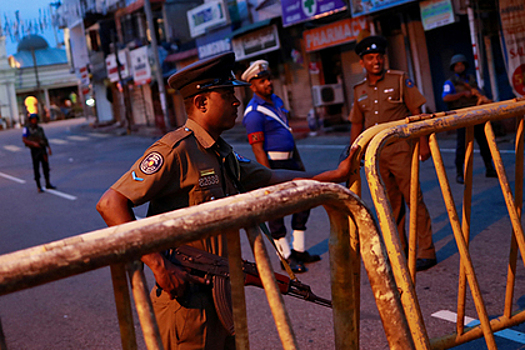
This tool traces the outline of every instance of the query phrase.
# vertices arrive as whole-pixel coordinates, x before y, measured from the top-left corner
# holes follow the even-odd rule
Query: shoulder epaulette
[[[175,130],[170,132],[164,136],[158,141],[165,144],[166,144],[172,147],[173,147],[179,142],[194,133],[189,129],[183,126]]]
[[[405,72],[398,70],[390,70],[390,69],[385,72],[389,74],[400,75],[404,75],[405,73]]]
[[[354,83],[354,88],[365,83],[366,82],[366,78],[360,81],[355,84]]]

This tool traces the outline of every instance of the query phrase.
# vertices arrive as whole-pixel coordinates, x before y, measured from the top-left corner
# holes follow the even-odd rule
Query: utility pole
[[[156,74],[155,74],[158,85],[160,101],[164,119],[166,130],[170,130],[170,122],[167,107],[167,101],[166,94],[163,77],[162,76],[162,70],[159,57],[158,50],[155,28],[153,21],[153,17],[150,0],[144,0],[144,8],[151,38],[151,45],[153,53],[154,58],[155,70]]]
[[[120,84],[122,89],[124,101],[125,115],[127,123],[127,134],[130,135],[131,133],[131,125],[132,121],[131,110],[131,105],[129,95],[129,90],[126,82],[123,81],[121,73],[121,69],[122,65],[119,58],[119,52],[117,42],[115,38],[115,32],[111,30],[111,38],[113,45],[114,52],[116,60],[117,66],[118,75]]]
[[[38,99],[38,113],[41,117],[42,122],[47,122],[45,118],[46,116],[44,101],[43,102],[44,98],[42,94],[38,72],[37,60],[36,59],[35,50],[33,46],[30,47],[33,62],[35,75],[37,91]]]

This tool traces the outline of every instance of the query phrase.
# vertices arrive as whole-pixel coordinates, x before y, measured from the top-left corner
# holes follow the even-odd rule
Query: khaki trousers
[[[157,287],[154,287],[150,294],[163,345],[166,350],[235,350],[235,337],[229,335],[221,323],[216,313],[212,295],[210,291],[191,290],[187,292],[188,298],[183,307],[177,300],[171,300],[168,293],[162,291],[159,297],[156,294]]]
[[[384,183],[398,228],[403,249],[407,251],[405,223],[405,201],[410,207],[410,192],[411,160],[412,147],[407,141],[401,140],[384,147],[381,152],[379,164],[380,174]],[[421,190],[419,189],[418,196],[417,241],[418,246],[417,253],[417,259],[436,259],[435,249],[432,238],[431,219],[423,198]]]

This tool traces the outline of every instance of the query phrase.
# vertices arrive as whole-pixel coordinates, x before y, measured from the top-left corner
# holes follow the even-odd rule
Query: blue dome
[[[49,45],[46,40],[42,37],[38,35],[32,34],[30,34],[21,39],[19,43],[17,48],[17,52],[25,51],[38,50],[45,49],[49,47]]]

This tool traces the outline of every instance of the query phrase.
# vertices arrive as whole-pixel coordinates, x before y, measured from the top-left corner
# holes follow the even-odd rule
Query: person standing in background
[[[452,57],[450,63],[450,70],[455,73],[444,83],[442,97],[443,101],[446,102],[449,110],[454,110],[484,104],[492,102],[481,93],[476,83],[475,77],[471,74],[467,74],[468,64],[466,57],[460,53]],[[485,136],[483,124],[474,125],[474,136],[479,146],[486,170],[486,177],[498,177],[493,165],[489,147]],[[457,131],[456,156],[455,160],[456,170],[456,182],[460,184],[464,184],[465,137],[465,128],[459,128]]]
[[[33,166],[35,180],[37,185],[38,192],[44,192],[41,185],[40,178],[41,178],[40,171],[40,163],[42,167],[46,184],[46,189],[53,189],[57,188],[50,183],[50,172],[48,156],[52,155],[52,151],[43,129],[43,128],[38,125],[38,114],[31,114],[29,117],[29,124],[23,130],[23,136],[22,138],[25,145],[30,148]]]
[[[384,69],[387,40],[381,36],[367,36],[356,44],[355,51],[360,57],[360,63],[367,73],[364,80],[354,86],[354,102],[349,117],[351,124],[351,145],[362,132],[368,128],[378,124],[405,119],[407,116],[421,114],[421,107],[426,101],[413,82],[404,72]],[[405,228],[404,200],[410,207],[410,189],[412,145],[409,141],[401,139],[387,144],[382,150],[379,161],[379,169],[381,177],[384,182],[393,212],[397,222],[400,238],[403,248],[407,251]],[[416,265],[416,271],[422,271],[437,265],[436,253],[432,238],[431,219],[423,198],[421,190],[419,190],[418,197],[417,241],[418,245]],[[427,137],[420,137],[420,160],[424,161],[431,157]]]
[[[242,75],[241,80],[248,82],[253,93],[253,97],[248,104],[244,113],[243,123],[248,135],[248,140],[251,146],[257,162],[271,169],[282,169],[306,171],[298,151],[295,142],[288,120],[288,113],[281,98],[274,94],[273,84],[268,62],[264,60],[257,60],[250,65]],[[282,256],[286,259],[292,270],[297,273],[307,272],[304,264],[320,261],[320,256],[310,254],[306,249],[305,235],[306,225],[311,210],[306,210],[292,215],[292,223],[293,248],[291,248],[286,235],[286,229],[283,217],[270,221],[269,228],[273,239]]]

